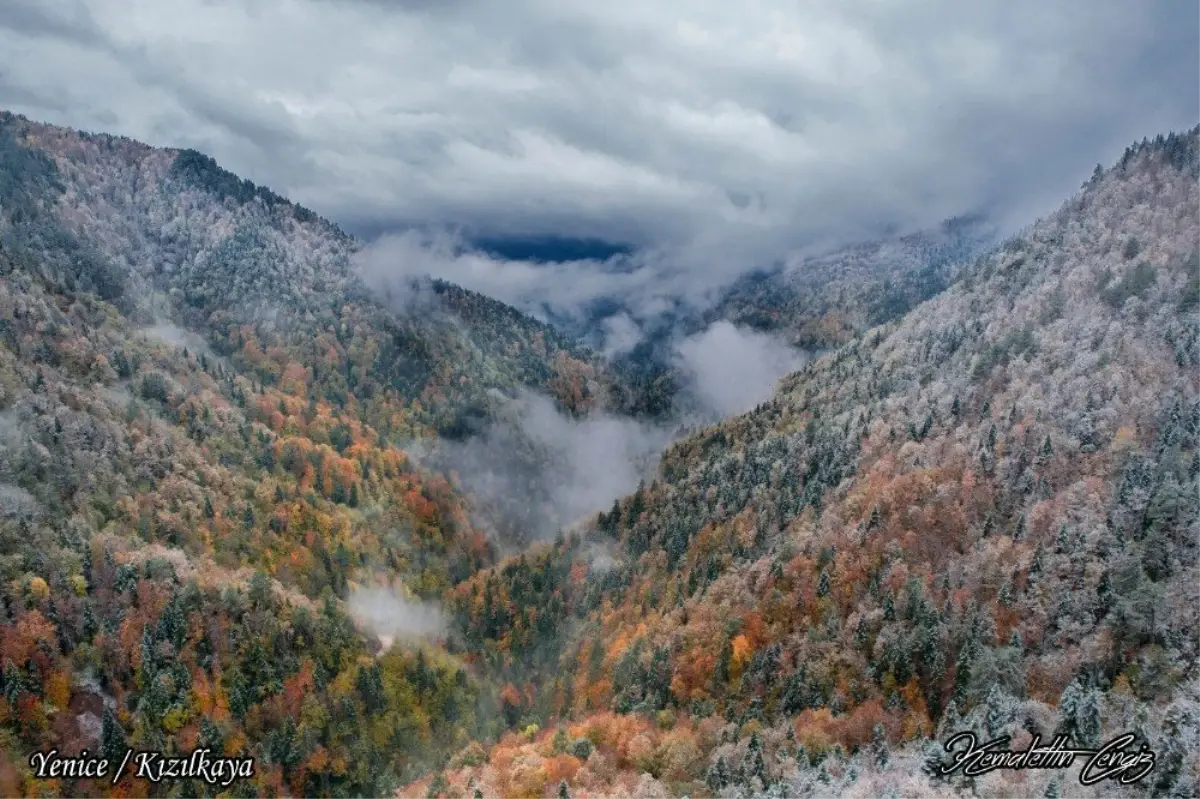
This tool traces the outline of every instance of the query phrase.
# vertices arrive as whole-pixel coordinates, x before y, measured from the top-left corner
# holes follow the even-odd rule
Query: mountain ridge
[[[111,791],[85,781],[34,782],[25,753],[42,748],[120,752],[124,746],[252,752],[259,763],[251,789],[270,794],[553,795],[560,783],[585,795],[878,795],[892,782],[920,795],[971,787],[915,776],[948,730],[1070,732],[1087,739],[1135,726],[1161,758],[1144,793],[1188,792],[1200,773],[1190,742],[1200,740],[1195,578],[1199,417],[1197,129],[1137,144],[1055,213],[982,257],[935,268],[948,285],[909,313],[871,328],[861,318],[829,340],[837,348],[784,379],[771,400],[669,445],[650,480],[586,524],[507,556],[461,481],[419,456],[417,443],[471,438],[499,395],[541,390],[579,419],[620,405],[621,384],[587,350],[507,305],[440,281],[357,282],[345,233],[201,156],[158,150],[124,139],[80,133],[1,116],[0,135],[0,791]],[[974,782],[985,795],[1015,790],[1002,774]],[[903,297],[927,291],[919,274]]]
[[[869,331],[783,380],[772,401],[670,445],[655,481],[599,516],[593,530],[497,566],[454,590],[462,650],[511,683],[504,700],[511,719],[550,720],[545,729],[508,737],[470,765],[455,761],[439,779],[452,790],[539,795],[564,778],[570,791],[630,795],[876,795],[899,779],[916,795],[948,795],[968,784],[917,776],[922,763],[951,732],[972,728],[984,738],[1066,732],[1093,743],[1137,724],[1163,765],[1139,790],[1189,792],[1200,770],[1181,742],[1200,737],[1195,630],[1200,410],[1197,310],[1200,250],[1196,226],[1199,128],[1136,144],[1059,209],[965,269],[955,284],[902,318]],[[1039,776],[1020,789],[1002,774],[972,781],[983,795],[1047,787]],[[609,554],[604,568],[593,567],[595,547]]]

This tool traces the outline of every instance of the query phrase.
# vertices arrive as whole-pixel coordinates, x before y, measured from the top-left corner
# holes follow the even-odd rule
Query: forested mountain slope
[[[972,788],[981,795],[1194,794],[1200,777],[1200,691],[1197,677],[1200,387],[1200,258],[1198,129],[1136,145],[1049,217],[961,271],[955,284],[894,323],[867,332],[785,380],[776,396],[756,410],[683,439],[665,453],[656,479],[582,530],[483,572],[452,590],[459,652],[508,684],[501,696],[507,722],[522,728],[489,751],[473,747],[405,794],[550,796],[564,780],[571,795],[926,795]],[[1000,772],[946,786],[919,774],[922,761],[949,732],[974,728],[986,740],[1008,730],[1018,749],[1033,735],[1063,731],[1090,745],[1130,729],[1146,737],[1159,760],[1150,777],[1136,785],[1079,786],[1072,772]]]
[[[481,401],[489,389],[523,385],[560,390],[569,408],[601,398],[604,386],[571,383],[577,372],[600,366],[595,356],[547,326],[485,297],[446,284],[407,286],[390,309],[379,305],[350,264],[358,243],[315,214],[226,171],[201,153],[152,148],[130,140],[43,125],[0,111],[0,200],[4,213],[0,228],[9,247],[29,251],[55,285],[93,291],[142,324],[168,322],[197,332],[236,367],[270,382],[280,382],[288,368],[312,370],[302,377],[311,392],[339,405],[354,395],[384,433],[416,435],[431,429],[456,427],[465,408]]]
[[[679,340],[702,334],[714,324],[725,320],[739,327],[767,333],[810,354],[829,351],[873,327],[893,320],[950,285],[973,259],[995,243],[995,230],[980,216],[950,219],[933,229],[841,247],[815,256],[797,257],[771,269],[749,272],[715,293],[710,304],[698,308],[681,301],[642,322],[637,343],[625,351],[614,353],[611,366],[624,390],[627,408],[659,414],[668,410],[688,418],[697,410],[686,390],[690,376],[680,366]],[[596,303],[603,313],[576,319],[555,320],[564,330],[575,331],[581,338],[596,337],[609,317],[626,311],[618,301],[610,300]]]
[[[343,601],[365,584],[384,588],[399,604],[432,598],[496,560],[497,543],[476,524],[467,499],[446,477],[419,468],[403,447],[412,440],[459,434],[486,411],[491,391],[540,390],[576,414],[607,402],[613,382],[594,355],[542,324],[477,294],[435,280],[400,286],[393,302],[382,304],[351,268],[355,241],[309,211],[225,172],[200,153],[154,149],[125,139],[80,133],[0,113],[0,705],[0,793],[134,793],[154,787],[137,781],[110,786],[68,781],[32,782],[28,754],[35,750],[212,749],[255,755],[259,770],[241,792],[379,795],[437,763],[439,754],[494,732],[493,691],[437,648],[379,651],[371,629],[358,630]],[[212,789],[194,780],[180,789],[201,794]]]
[[[705,316],[706,322],[722,318],[764,330],[779,331],[796,345],[816,352],[839,346],[867,329],[896,319],[921,302],[943,291],[972,259],[992,242],[995,233],[982,218],[968,217],[948,220],[936,229],[850,246],[816,257],[805,258],[771,273],[752,275],[737,282]]]

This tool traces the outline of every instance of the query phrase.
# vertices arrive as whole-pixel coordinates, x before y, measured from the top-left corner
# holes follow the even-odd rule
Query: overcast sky
[[[1053,208],[1083,182],[1096,162],[1111,163],[1132,140],[1200,122],[1200,14],[1196,0],[810,0],[804,2],[588,0],[230,0],[3,0],[0,4],[0,106],[35,119],[130,136],[152,144],[201,148],[231,170],[277,190],[365,236],[415,225],[447,227],[487,236],[561,235],[619,240],[656,253],[660,263],[685,273],[738,272],[802,248],[871,236],[884,227],[923,228],[951,215],[983,210],[1020,223]]]

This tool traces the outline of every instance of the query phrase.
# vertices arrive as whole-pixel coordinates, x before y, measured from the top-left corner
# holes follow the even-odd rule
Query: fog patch
[[[718,418],[744,413],[772,397],[779,379],[803,367],[810,358],[809,354],[791,346],[778,337],[756,331],[723,320],[715,323],[702,332],[680,340],[675,347],[676,363],[687,378],[686,390],[695,404],[703,411]]]
[[[14,446],[19,444],[25,430],[24,426],[18,417],[16,409],[0,412],[0,446]]]
[[[602,321],[603,351],[604,355],[611,359],[627,353],[637,346],[643,338],[643,333],[641,328],[627,313],[621,312],[607,318]]]
[[[185,348],[195,354],[203,354],[209,357],[215,357],[206,340],[196,333],[167,322],[160,322],[153,325],[141,328],[139,332],[148,338],[165,343],[177,348]]]
[[[379,637],[385,648],[397,640],[416,639],[441,636],[445,629],[445,619],[439,607],[402,596],[390,589],[379,587],[353,588],[346,602],[347,610],[358,622]]]
[[[545,539],[609,507],[615,499],[637,489],[639,482],[652,476],[660,452],[674,436],[671,429],[598,410],[585,418],[573,418],[560,411],[551,398],[523,390],[494,409],[491,423],[478,434],[462,442],[441,441],[427,462],[455,472],[464,489],[471,493],[484,512],[483,525],[497,535],[501,543],[520,544],[533,539]]]
[[[37,516],[41,508],[40,504],[34,496],[19,486],[7,483],[0,483],[0,518],[19,518],[32,519]]]
[[[594,575],[602,575],[621,565],[623,561],[611,553],[608,548],[595,542],[583,553],[590,571]]]

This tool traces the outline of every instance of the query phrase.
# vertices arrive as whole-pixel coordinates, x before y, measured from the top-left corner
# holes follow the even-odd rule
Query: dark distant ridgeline
[[[631,255],[635,250],[629,245],[597,238],[580,238],[553,236],[527,237],[497,237],[476,238],[472,243],[479,251],[496,258],[529,261],[537,263],[558,263],[587,260],[606,261],[614,257]]]

